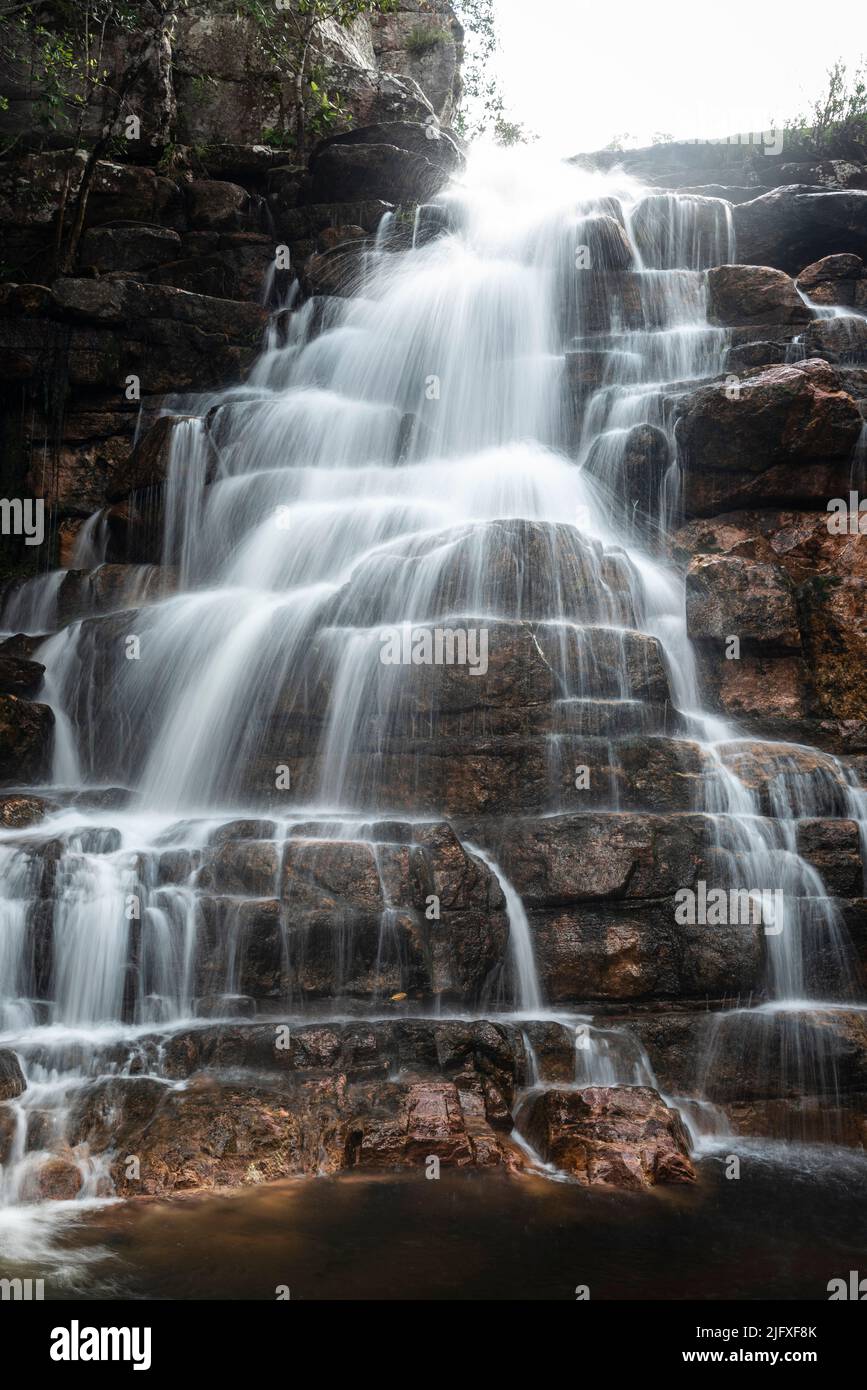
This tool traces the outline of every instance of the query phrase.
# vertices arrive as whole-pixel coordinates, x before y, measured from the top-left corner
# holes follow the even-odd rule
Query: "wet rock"
[[[360,291],[365,277],[365,252],[371,248],[362,229],[351,229],[353,233],[331,249],[309,257],[302,268],[301,281],[307,295],[348,297]]]
[[[867,363],[867,318],[852,316],[817,320],[808,325],[801,337],[804,349],[808,356],[822,357],[832,363]]]
[[[863,423],[856,402],[843,389],[839,376],[825,363],[815,358],[792,366],[772,367],[746,376],[735,393],[718,386],[702,387],[688,399],[675,431],[683,477],[684,504],[688,515],[706,514],[733,506],[788,504],[793,500],[826,499],[841,484]]]
[[[152,487],[165,482],[169,471],[173,446],[179,428],[195,420],[193,416],[163,415],[140,438],[124,464],[114,469],[106,489],[107,500],[114,502],[121,499],[137,489]],[[216,465],[216,455],[207,433],[203,433],[202,440],[203,446],[209,450],[213,469]]]
[[[250,196],[246,189],[236,184],[210,179],[206,180],[198,179],[190,182],[185,189],[190,225],[195,228],[223,231],[241,230],[247,223]]]
[[[821,192],[800,185],[788,185],[774,190],[735,207],[734,216],[739,259],[742,263],[772,266],[795,276],[806,265],[830,254],[846,253],[867,256],[867,191],[857,190]]]
[[[798,293],[794,281],[782,272],[762,265],[721,265],[708,270],[709,314],[710,321],[726,326],[737,326],[753,324],[806,323],[812,316],[810,310]]]
[[[709,835],[709,824],[703,816],[663,816],[635,813],[586,813],[504,822],[491,834],[498,864],[528,907],[555,907],[604,899],[625,900],[662,897],[691,884],[701,873]],[[472,827],[477,838],[485,836],[484,826]]]
[[[637,515],[644,518],[656,519],[660,516],[663,483],[671,462],[671,451],[667,436],[661,429],[649,424],[634,425],[627,431],[617,456],[612,458],[609,442],[603,438],[592,447],[584,465],[587,472],[596,477],[614,495],[630,520]]]
[[[0,1049],[0,1101],[6,1101],[14,1099],[26,1089],[26,1082],[17,1057],[15,1053],[7,1049]]]
[[[843,253],[824,257],[803,269],[797,277],[797,287],[817,304],[856,307],[867,301],[867,278],[861,256]]]
[[[617,218],[607,214],[601,213],[579,218],[574,231],[574,238],[577,246],[586,248],[584,269],[595,271],[627,271],[633,269],[634,253],[624,228]]]
[[[23,658],[0,654],[0,694],[10,694],[27,697],[35,695],[41,687],[45,668],[40,663]]]
[[[180,234],[168,228],[138,224],[125,227],[112,226],[92,227],[85,232],[80,245],[78,262],[81,267],[90,267],[102,274],[109,272],[149,270],[163,263],[177,258],[181,245]]]
[[[39,782],[48,774],[53,744],[54,716],[49,706],[27,702],[15,695],[0,695],[0,784]]]
[[[658,900],[631,900],[626,903],[580,903],[553,908],[530,908],[528,913],[539,975],[546,998],[553,1004],[582,1004],[592,1001],[704,998],[721,999],[760,990],[765,969],[761,929],[758,925],[687,926],[677,923],[674,897]]]
[[[77,1197],[81,1189],[83,1181],[81,1171],[73,1160],[56,1155],[42,1161],[25,1174],[21,1187],[21,1199],[26,1202],[57,1201],[71,1201]]]
[[[631,216],[631,230],[645,267],[664,269],[688,267],[696,269],[720,264],[728,250],[727,209],[725,203],[717,199],[692,196],[680,200],[670,193],[650,193],[637,202]]]
[[[313,203],[378,199],[403,203],[427,202],[440,190],[449,177],[448,169],[436,160],[437,142],[428,142],[432,148],[428,155],[411,152],[386,143],[371,143],[331,144],[317,150],[310,162],[311,183],[309,197],[304,200]]]
[[[42,798],[30,796],[0,796],[0,827],[11,829],[19,829],[38,823],[44,816],[49,806]]]
[[[686,578],[687,625],[691,639],[722,644],[733,633],[743,642],[753,642],[766,646],[798,649],[801,643],[793,584],[778,563],[761,563],[730,553],[723,556],[699,555],[691,561]]]
[[[802,819],[797,822],[797,848],[800,855],[818,871],[829,894],[845,898],[859,898],[865,885],[858,823],[850,820]]]
[[[593,1087],[582,1090],[546,1090],[529,1098],[517,1121],[523,1134],[546,1162],[551,1162],[586,1185],[602,1184],[638,1190],[662,1183],[694,1182],[695,1172],[689,1157],[688,1139],[678,1113],[668,1108],[653,1089],[640,1087]]]

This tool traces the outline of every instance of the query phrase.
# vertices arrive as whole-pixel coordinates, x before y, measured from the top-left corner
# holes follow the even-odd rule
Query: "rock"
[[[35,695],[41,686],[45,668],[39,663],[31,660],[0,654],[0,694],[9,694],[28,697]]]
[[[42,820],[49,805],[39,796],[0,796],[0,826],[9,829],[19,829],[35,824]]]
[[[247,224],[247,215],[251,197],[245,188],[233,183],[199,179],[191,181],[186,187],[187,208],[191,227],[208,230],[231,231],[240,229]]]
[[[771,266],[792,275],[798,274],[802,267],[830,254],[853,254],[867,257],[867,190],[854,190],[825,192],[798,185],[789,185],[774,190],[735,207],[734,218],[739,260],[744,264]]]
[[[778,563],[759,563],[740,556],[698,555],[691,561],[686,578],[687,625],[691,639],[723,645],[729,636],[737,635],[741,641],[775,647],[799,649],[801,642],[793,585]]]
[[[15,1053],[7,1049],[0,1049],[0,1101],[7,1101],[17,1098],[26,1088],[26,1082],[17,1057]]]
[[[545,996],[552,1005],[586,1005],[591,1001],[634,1001],[746,997],[762,988],[764,959],[760,926],[726,925],[709,930],[706,926],[683,926],[676,922],[674,897],[667,899],[574,905],[528,911],[537,965]]]
[[[116,1159],[111,1170],[119,1195],[153,1194],[256,1183],[300,1173],[332,1173],[351,1168],[414,1168],[422,1170],[432,1155],[448,1166],[524,1166],[522,1157],[503,1132],[512,1126],[499,1069],[509,1054],[502,1030],[486,1023],[434,1025],[410,1021],[403,1025],[362,1024],[294,1029],[292,1050],[276,1053],[273,1027],[205,1030],[171,1041],[169,1057],[195,1064],[193,1052],[221,1038],[224,1064],[250,1054],[248,1043],[257,1036],[284,1065],[282,1072],[249,1077],[220,1078],[200,1071],[177,1088],[143,1077],[101,1079],[80,1090],[69,1126],[71,1137],[97,1151],[108,1147],[141,1157],[140,1178],[130,1179],[125,1162]],[[399,1082],[387,1077],[400,1071]]]
[[[189,416],[163,415],[140,436],[125,465],[115,469],[106,488],[106,499],[111,502],[118,501],[138,489],[154,487],[165,482],[169,473],[173,448],[178,438],[179,429],[183,434],[181,445],[189,438],[189,431],[184,428],[199,417]],[[211,460],[205,476],[213,475],[217,462],[217,456],[208,432],[203,429],[200,436],[201,444]]]
[[[78,262],[81,267],[91,267],[101,274],[108,272],[149,270],[165,262],[176,259],[181,247],[181,239],[177,232],[163,227],[136,224],[126,227],[108,226],[87,228],[80,245]]]
[[[587,1185],[604,1184],[637,1191],[661,1183],[681,1183],[695,1181],[686,1132],[677,1112],[668,1108],[655,1090],[642,1087],[592,1087],[581,1090],[546,1090],[530,1096],[518,1119],[519,1129],[545,1162],[549,1162]]]
[[[858,824],[851,820],[802,819],[797,822],[797,848],[800,855],[818,871],[829,894],[840,897],[857,898],[861,896],[864,886],[864,873]]]
[[[821,357],[832,363],[845,362],[867,364],[867,318],[852,315],[830,319],[817,320],[808,325],[800,339],[808,356]]]
[[[240,991],[256,998],[288,998],[293,991],[306,998],[381,998],[399,994],[470,1001],[480,998],[488,981],[504,967],[508,929],[504,899],[496,880],[483,863],[467,853],[447,826],[421,826],[415,835],[403,826],[407,844],[293,839],[286,842],[234,839],[219,844],[197,872],[202,889],[233,897],[215,897],[204,904],[209,934],[201,946],[197,977],[204,993],[218,987],[230,970],[230,959],[238,959],[235,973]],[[432,924],[425,913],[435,894],[438,915]],[[253,902],[237,901],[252,894]]]
[[[370,250],[370,245],[361,229],[356,229],[360,235],[347,237],[331,249],[312,256],[305,262],[301,274],[301,282],[307,295],[334,296],[347,297],[361,291],[366,273],[365,253]]]
[[[72,1201],[78,1196],[83,1184],[82,1174],[76,1163],[71,1159],[57,1155],[45,1159],[25,1174],[21,1187],[21,1200],[25,1202],[58,1201]]]
[[[311,181],[310,196],[305,200],[312,203],[378,199],[411,204],[429,201],[448,179],[448,169],[431,158],[401,149],[393,144],[329,144],[315,153],[310,163]]]
[[[421,156],[425,160],[441,166],[451,174],[459,172],[465,164],[464,155],[454,135],[435,122],[388,121],[353,128],[321,140],[317,145],[314,158],[323,150],[336,145],[384,145]]]
[[[630,221],[632,235],[645,267],[660,269],[686,268],[695,269],[718,265],[728,258],[729,249],[728,207],[721,199],[696,196],[677,197],[669,193],[650,193],[635,204]]]
[[[858,301],[858,291],[865,278],[864,264],[860,256],[844,253],[824,257],[801,270],[797,278],[797,288],[817,304],[854,307]]]
[[[710,321],[726,326],[804,323],[812,317],[810,310],[798,293],[794,281],[781,271],[758,265],[721,265],[708,270],[709,314]]]
[[[580,902],[658,898],[671,895],[680,887],[689,886],[702,875],[709,823],[700,815],[659,816],[650,814],[611,812],[589,812],[504,822],[488,833],[497,862],[528,908],[563,906]],[[484,826],[472,826],[473,835],[484,842]]]
[[[411,2],[391,12],[374,13],[371,17],[373,47],[380,66],[387,71],[414,80],[426,95],[442,122],[447,122],[458,104],[460,93],[460,68],[463,56],[463,31],[450,6],[443,6],[431,13]]]
[[[596,214],[579,218],[574,231],[575,244],[586,249],[586,258],[583,268],[593,271],[631,271],[634,265],[634,253],[624,228],[618,219],[608,214]]]
[[[726,351],[726,372],[738,374],[746,372],[752,368],[761,368],[772,365],[785,364],[788,358],[789,345],[785,342],[765,341],[760,340],[733,346]]]
[[[48,775],[53,744],[54,716],[49,706],[31,703],[13,695],[0,695],[0,784],[25,784],[38,782]]]
[[[751,373],[741,381],[737,393],[716,385],[698,388],[686,401],[676,427],[676,438],[683,475],[684,506],[688,515],[699,515],[734,506],[765,505],[827,498],[842,481],[863,424],[856,402],[843,390],[841,380],[827,364],[817,359]]]
[[[620,437],[604,434],[592,447],[584,465],[586,471],[607,487],[623,508],[627,517],[658,520],[661,512],[663,483],[671,462],[671,450],[665,431],[649,424],[634,425]]]

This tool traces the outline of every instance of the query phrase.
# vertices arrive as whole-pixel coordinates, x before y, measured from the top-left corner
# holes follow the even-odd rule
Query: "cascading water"
[[[552,671],[553,709],[537,715],[553,769],[560,740],[586,734],[609,750],[620,733],[657,733],[676,709],[678,736],[700,743],[706,767],[701,808],[716,826],[716,847],[731,884],[784,894],[785,914],[768,937],[770,1004],[712,1015],[702,1099],[720,1047],[773,1046],[772,1013],[787,1013],[787,1068],[828,1070],[800,1016],[852,995],[845,936],[818,874],[796,853],[796,819],[823,813],[829,795],[848,805],[861,795],[832,758],[818,758],[813,776],[788,775],[783,745],[768,807],[738,772],[738,731],[702,713],[679,579],[661,556],[661,536],[678,508],[669,396],[673,385],[722,372],[727,333],[707,324],[703,268],[733,259],[730,207],[720,200],[652,194],[617,176],[592,178],[567,165],[545,166],[536,153],[478,154],[465,180],[443,195],[443,234],[397,251],[384,224],[355,298],[295,307],[243,387],[209,398],[174,428],[164,506],[164,564],[176,573],[177,593],[133,610],[121,603],[104,626],[78,621],[41,646],[47,698],[59,719],[54,783],[84,786],[85,798],[32,831],[4,832],[0,985],[4,1045],[18,1052],[30,1083],[19,1109],[53,1107],[61,1141],[69,1095],[85,1078],[129,1067],[143,1032],[176,1027],[205,1011],[195,970],[199,952],[211,955],[208,1012],[243,1012],[247,916],[271,912],[280,875],[315,862],[323,841],[341,841],[350,857],[371,850],[382,891],[374,974],[401,973],[400,909],[386,887],[402,844],[378,825],[399,816],[409,828],[410,851],[442,811],[411,753],[393,770],[406,741],[484,732],[495,714],[416,698],[413,663],[383,664],[383,628],[409,640],[422,628],[487,629],[493,657],[500,624],[529,624],[542,671]],[[517,895],[475,836],[462,847],[499,881],[510,926],[512,997],[502,1003],[523,1017],[545,1011],[526,914]],[[576,1053],[575,1084],[653,1084],[650,1064],[626,1033],[594,1025],[590,1050]],[[244,907],[209,908],[204,890],[222,870],[210,862],[226,821],[257,847]],[[322,1012],[314,984],[303,987],[285,902],[270,917],[282,954],[272,1006]],[[627,444],[639,425],[658,443],[652,488],[626,506]],[[349,988],[354,928],[350,920],[335,948],[336,1011],[365,1009]],[[49,632],[50,581],[34,604],[23,592],[6,623]],[[564,351],[572,369],[584,373],[576,457],[568,456],[571,425]],[[8,1201],[27,1193],[17,1169],[35,1161],[17,1130],[3,1190]],[[99,563],[105,554],[100,520],[82,533],[80,563]],[[100,796],[114,783],[133,789],[127,809],[101,809]],[[544,809],[575,812],[552,773]],[[654,675],[647,636],[662,645],[664,673]],[[50,979],[39,953],[46,931],[54,941]],[[514,562],[516,545],[536,548],[534,566]],[[373,1013],[383,1000],[380,980],[366,998]],[[91,1171],[83,1193],[101,1190]]]

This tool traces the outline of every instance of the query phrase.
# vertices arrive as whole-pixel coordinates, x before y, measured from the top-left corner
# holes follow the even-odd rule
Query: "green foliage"
[[[144,16],[155,11],[149,0],[51,0],[47,3],[28,3],[0,7],[0,55],[7,70],[35,81],[34,121],[44,136],[76,136],[88,106],[97,94],[109,91],[110,75],[103,62],[105,35],[120,31],[132,34],[140,29]]]
[[[818,154],[827,154],[839,150],[845,152],[846,145],[867,143],[867,64],[862,57],[851,73],[842,60],[837,60],[827,72],[827,88],[805,114],[786,122],[785,131],[797,143]]]
[[[317,28],[327,20],[346,28],[363,15],[375,13],[384,14],[395,11],[399,0],[292,0],[284,6],[279,6],[272,0],[236,0],[236,13],[255,20],[260,47],[274,60],[279,70],[293,76],[296,94],[293,132],[282,126],[263,128],[262,140],[276,148],[294,148],[302,158],[308,133],[320,136],[328,134],[338,125],[348,126],[351,119],[338,92],[328,90],[328,73],[321,63],[314,62],[312,56]]]
[[[440,46],[449,37],[446,31],[442,29],[433,29],[417,26],[411,30],[406,39],[406,49],[413,57],[420,57]]]
[[[454,120],[455,129],[463,136],[470,139],[490,133],[499,144],[507,145],[528,142],[537,138],[523,126],[508,117],[499,80],[490,75],[491,62],[499,48],[495,15],[495,0],[453,0],[453,7],[465,31],[465,53],[462,100]]]

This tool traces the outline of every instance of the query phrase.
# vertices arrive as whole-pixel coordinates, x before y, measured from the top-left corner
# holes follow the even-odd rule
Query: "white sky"
[[[824,89],[826,69],[839,57],[852,69],[863,52],[867,56],[867,6],[863,0],[787,0],[773,5],[754,0],[568,0],[495,0],[501,46],[496,64],[511,117],[556,144],[561,155],[603,148],[615,136],[628,131],[643,146],[657,131],[679,138],[712,138],[740,132],[761,131],[803,112]]]

